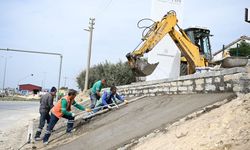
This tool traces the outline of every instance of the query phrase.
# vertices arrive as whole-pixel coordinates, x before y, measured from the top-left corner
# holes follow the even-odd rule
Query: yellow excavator
[[[209,61],[212,59],[210,42],[209,38],[210,34],[210,30],[203,28],[195,27],[184,30],[179,27],[177,23],[178,22],[175,11],[169,11],[162,19],[161,21],[156,22],[152,25],[150,29],[143,37],[143,44],[141,44],[140,48],[136,49],[132,52],[127,54],[126,56],[128,60],[129,65],[136,76],[145,76],[149,75],[154,71],[158,64],[158,63],[153,64],[149,64],[146,59],[142,58],[144,54],[150,52],[155,46],[165,35],[169,34],[181,52],[182,57],[181,58],[182,74],[191,74],[195,72],[196,67],[206,67],[209,65]],[[178,27],[178,31],[174,28]]]
[[[170,36],[181,52],[182,57],[181,58],[180,75],[183,75],[195,73],[197,68],[204,68],[215,65],[217,64],[211,62],[212,58],[210,42],[210,30],[205,28],[197,27],[189,28],[184,30],[179,27],[177,23],[178,22],[175,11],[169,11],[162,19],[161,21],[155,22],[152,24],[146,34],[142,38],[142,42],[136,47],[140,46],[139,49],[136,49],[132,52],[126,55],[130,67],[136,76],[147,76],[151,74],[155,69],[157,67],[158,63],[153,64],[149,64],[146,59],[142,59],[144,54],[150,52],[165,35],[169,34]],[[239,62],[237,57],[237,61],[235,58],[229,66],[234,66],[232,67],[241,66],[245,66],[241,64],[234,65],[236,64],[233,62]],[[175,29],[178,28],[178,30]]]

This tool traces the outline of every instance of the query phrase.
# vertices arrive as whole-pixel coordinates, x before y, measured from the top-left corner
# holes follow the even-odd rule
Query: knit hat
[[[52,87],[50,91],[51,92],[56,92],[57,91],[56,87]]]

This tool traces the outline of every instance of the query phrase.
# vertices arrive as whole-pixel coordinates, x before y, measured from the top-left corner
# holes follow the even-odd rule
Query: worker
[[[127,105],[128,101],[123,99],[125,98],[124,97],[119,95],[118,93],[117,95],[117,88],[115,86],[111,86],[110,90],[108,91],[109,90],[104,91],[104,92],[101,99],[98,100],[96,104],[94,110],[93,108],[93,112],[96,112],[100,110],[103,105],[104,107],[102,108],[109,108],[110,110],[111,106],[109,105],[116,105],[117,103],[116,99],[117,99],[121,102],[125,102]]]
[[[106,83],[106,81],[107,80],[103,79],[101,80],[100,80],[94,83],[94,84],[91,89],[90,94],[91,105],[91,109],[93,109],[95,107],[97,100],[99,100],[101,96],[101,90]]]
[[[40,106],[39,110],[40,114],[40,118],[39,125],[37,131],[35,135],[35,140],[38,141],[36,140],[41,140],[40,136],[43,128],[45,124],[46,120],[48,125],[50,121],[50,115],[49,113],[53,106],[54,106],[53,104],[53,100],[56,94],[57,90],[55,87],[52,87],[50,91],[50,92],[47,93],[41,97],[40,102]]]
[[[75,115],[74,113],[70,112],[71,110],[71,104],[80,110],[84,111],[85,110],[88,112],[92,111],[89,109],[85,109],[85,107],[75,102],[75,100],[74,100],[77,94],[77,91],[73,89],[70,89],[67,95],[59,100],[56,105],[52,108],[51,113],[51,119],[42,142],[45,144],[48,144],[48,141],[51,134],[51,132],[59,119],[62,117],[68,119],[66,133],[70,133],[72,132],[74,123]]]

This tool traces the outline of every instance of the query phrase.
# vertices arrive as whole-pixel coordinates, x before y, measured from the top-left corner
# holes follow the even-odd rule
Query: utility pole
[[[93,28],[94,30],[93,26],[95,23],[94,24],[95,18],[89,18],[89,29],[84,29],[84,30],[89,32],[90,33],[89,38],[89,43],[88,54],[87,65],[85,78],[85,82],[84,91],[87,91],[88,87],[89,70],[90,66],[91,54],[92,40]]]
[[[5,80],[6,80],[7,62],[8,61],[8,58],[11,58],[11,56],[5,56],[5,57],[3,57],[5,59],[5,63],[4,63],[4,75],[3,75],[3,85],[2,85],[2,89],[4,90],[5,87]],[[1,56],[2,57],[2,56]]]
[[[46,87],[45,82],[46,84],[46,72],[42,72],[43,74],[43,78],[42,76],[43,80],[42,78],[42,85],[41,83],[42,89],[45,89]]]
[[[2,88],[4,91],[5,85],[5,80],[6,76],[7,64],[7,57],[5,57],[5,63],[4,70],[3,83]]]
[[[65,75],[64,80],[64,87],[66,88],[67,77]]]

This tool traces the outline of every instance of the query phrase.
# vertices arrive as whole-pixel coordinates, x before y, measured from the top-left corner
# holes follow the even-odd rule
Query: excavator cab
[[[206,29],[207,28],[196,27],[192,27],[184,30],[186,34],[192,42],[194,44],[199,48],[200,55],[204,57],[205,60],[210,61],[212,59],[211,48],[209,36],[211,36],[210,34],[210,30]]]
[[[199,53],[201,57],[203,57],[205,62],[207,62],[211,61],[212,58],[211,49],[210,41],[209,36],[211,36],[210,34],[210,30],[206,29],[207,28],[195,27],[191,27],[184,30],[185,33],[194,45],[199,49]],[[181,76],[186,75],[192,73],[192,70],[189,70],[188,63],[186,59],[182,53],[181,55],[180,73]]]

